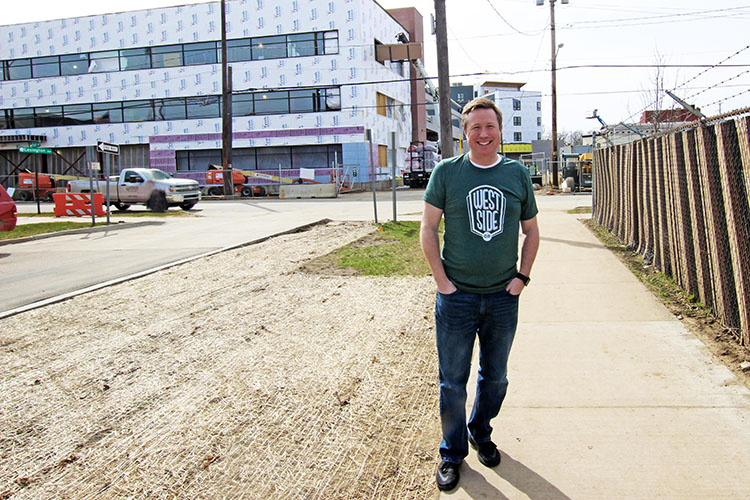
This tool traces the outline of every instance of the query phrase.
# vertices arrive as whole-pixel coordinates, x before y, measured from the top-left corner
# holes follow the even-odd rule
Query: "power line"
[[[526,36],[537,36],[533,34],[528,34],[521,31],[516,28],[512,25],[506,20],[492,3],[491,0],[487,0],[487,2],[493,10],[507,26],[509,26],[511,29],[519,34]]]

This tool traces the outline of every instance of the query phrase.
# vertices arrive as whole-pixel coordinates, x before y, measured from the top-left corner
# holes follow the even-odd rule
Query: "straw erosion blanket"
[[[375,230],[366,223],[331,223],[303,232],[277,237],[262,243],[222,253],[0,321],[0,498],[26,499],[39,498],[299,499],[432,498],[439,434],[437,367],[432,331],[433,288],[430,277],[370,277],[302,272],[304,263]]]

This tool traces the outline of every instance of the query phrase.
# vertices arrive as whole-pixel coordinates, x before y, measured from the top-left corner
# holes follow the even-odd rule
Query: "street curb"
[[[11,310],[0,312],[0,320],[24,312],[67,300],[76,296],[133,280],[139,278],[173,267],[223,252],[240,248],[264,242],[275,237],[304,231],[316,226],[331,223],[332,219],[325,218],[317,221],[263,237],[211,251],[165,264],[129,275],[104,282],[22,306]]]

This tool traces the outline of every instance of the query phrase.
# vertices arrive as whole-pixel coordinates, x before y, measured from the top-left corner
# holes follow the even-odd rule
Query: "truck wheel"
[[[158,190],[153,190],[147,202],[147,206],[151,211],[159,213],[166,212],[168,208],[165,192]]]
[[[114,205],[117,210],[120,211],[125,211],[129,209],[130,207],[130,205],[128,204],[116,203]]]
[[[22,190],[18,192],[18,200],[23,202],[28,201],[32,199],[32,193],[26,190]]]
[[[220,196],[222,193],[222,189],[217,187],[211,187],[210,189],[209,187],[207,194],[210,196]]]
[[[266,188],[263,186],[258,186],[257,189],[257,195],[260,196],[266,196],[267,194]]]
[[[185,202],[180,205],[180,207],[184,210],[188,210],[192,209],[195,206],[196,202]]]
[[[248,186],[243,186],[240,192],[240,193],[242,197],[248,197],[253,196],[253,192],[252,188]]]

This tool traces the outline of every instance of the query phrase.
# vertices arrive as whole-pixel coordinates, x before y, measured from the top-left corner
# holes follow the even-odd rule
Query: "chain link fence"
[[[622,145],[597,150],[594,159],[593,218],[608,229],[704,305],[710,308],[721,322],[734,333],[742,345],[750,347],[750,107],[691,127],[685,127]]]

